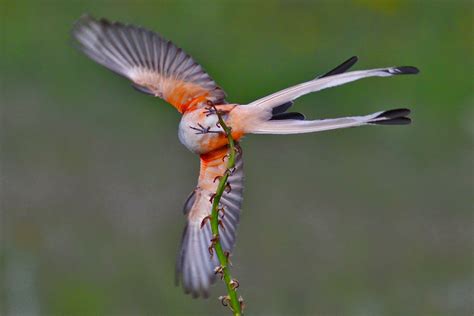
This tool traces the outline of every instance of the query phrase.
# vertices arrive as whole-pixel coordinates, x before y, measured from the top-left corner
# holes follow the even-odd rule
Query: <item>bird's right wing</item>
[[[215,269],[219,264],[215,253],[212,258],[208,249],[211,244],[212,234],[209,221],[202,223],[205,218],[211,214],[213,196],[216,192],[220,176],[226,171],[228,148],[223,147],[201,156],[201,164],[198,185],[185,203],[184,211],[187,216],[187,224],[184,230],[180,250],[178,254],[176,270],[178,279],[180,279],[186,293],[190,293],[194,297],[202,296],[207,298],[210,285],[215,281]],[[231,253],[235,243],[236,231],[239,222],[243,189],[243,165],[242,152],[239,146],[236,156],[235,168],[228,179],[230,186],[224,192],[220,201],[220,207],[224,209],[224,213],[220,212],[223,227],[219,227],[220,242],[224,251]]]
[[[174,106],[181,112],[185,111],[188,106],[193,103],[210,101],[217,104],[225,103],[225,93],[192,57],[158,34],[142,28],[117,22],[110,22],[104,19],[97,20],[89,16],[83,16],[74,24],[73,35],[78,42],[81,50],[90,58],[113,71],[131,80],[134,87],[143,92],[162,98]]]

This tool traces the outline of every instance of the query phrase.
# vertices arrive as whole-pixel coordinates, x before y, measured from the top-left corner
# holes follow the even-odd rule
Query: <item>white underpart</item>
[[[206,110],[204,109],[184,113],[179,124],[178,135],[180,142],[189,150],[197,154],[203,154],[209,150],[208,146],[203,146],[203,144],[208,144],[217,139],[220,135],[216,133],[200,133],[190,127],[199,128],[198,122],[205,128],[209,127],[211,131],[222,131],[222,128],[217,127],[218,119],[216,115],[205,116],[202,120],[202,112]]]

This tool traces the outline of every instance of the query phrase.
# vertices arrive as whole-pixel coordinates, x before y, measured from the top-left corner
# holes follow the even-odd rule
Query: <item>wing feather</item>
[[[207,154],[201,156],[201,167],[198,185],[185,203],[185,212],[188,218],[182,241],[177,263],[177,282],[180,279],[186,293],[190,293],[194,297],[202,296],[207,297],[210,285],[215,281],[214,269],[219,265],[215,254],[211,260],[208,248],[211,243],[212,234],[209,222],[201,228],[201,221],[210,214],[212,206],[210,200],[211,195],[216,192],[218,181],[214,181],[215,177],[225,173],[227,160],[223,157],[228,153],[227,146]],[[235,243],[237,226],[239,222],[243,188],[243,163],[241,149],[236,157],[236,163],[235,170],[229,179],[232,191],[224,193],[221,199],[221,206],[226,211],[223,219],[224,229],[219,228],[220,240],[224,251],[232,252]]]
[[[81,50],[93,60],[115,72],[131,80],[139,90],[149,92],[169,102],[182,113],[192,104],[202,102],[211,101],[216,104],[225,103],[225,93],[205,71],[202,67],[180,48],[176,46],[171,42],[166,40],[158,34],[142,28],[117,22],[110,22],[104,19],[97,20],[89,16],[84,16],[77,21],[73,29],[73,34],[79,44]]]

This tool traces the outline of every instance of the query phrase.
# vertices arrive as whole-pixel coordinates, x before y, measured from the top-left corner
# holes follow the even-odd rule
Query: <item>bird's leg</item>
[[[206,127],[199,123],[197,123],[198,127],[192,126],[190,126],[188,127],[196,131],[196,133],[194,134],[198,135],[210,133],[222,133],[222,131],[217,131],[211,130],[211,128],[210,126]]]

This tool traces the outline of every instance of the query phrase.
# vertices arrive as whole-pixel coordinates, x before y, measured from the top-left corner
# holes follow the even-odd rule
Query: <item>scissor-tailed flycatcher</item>
[[[327,73],[307,82],[280,91],[245,105],[229,103],[225,100],[226,94],[203,69],[184,51],[155,33],[140,27],[84,16],[76,22],[73,31],[82,51],[92,59],[113,71],[131,80],[134,87],[142,92],[162,98],[174,106],[183,115],[179,127],[179,139],[189,150],[199,155],[201,164],[198,184],[185,203],[184,209],[187,219],[177,263],[177,271],[186,292],[195,296],[207,296],[210,285],[215,280],[214,269],[219,265],[216,257],[211,258],[207,250],[212,236],[210,225],[200,227],[204,218],[210,215],[212,197],[219,183],[215,180],[225,172],[228,143],[223,129],[219,126],[215,109],[219,111],[232,132],[232,136],[237,142],[246,134],[283,134],[304,133],[366,125],[410,124],[409,109],[396,109],[360,116],[315,120],[306,120],[302,114],[288,111],[294,100],[303,95],[369,77],[387,77],[397,75],[418,73],[418,68],[406,66],[346,72],[358,59],[353,57]],[[225,228],[220,231],[220,240],[225,251],[231,252],[235,242],[236,230],[239,220],[243,186],[243,169],[242,154],[240,149],[237,155],[235,169],[229,179],[230,185],[222,197],[221,202],[226,214],[222,220]]]

